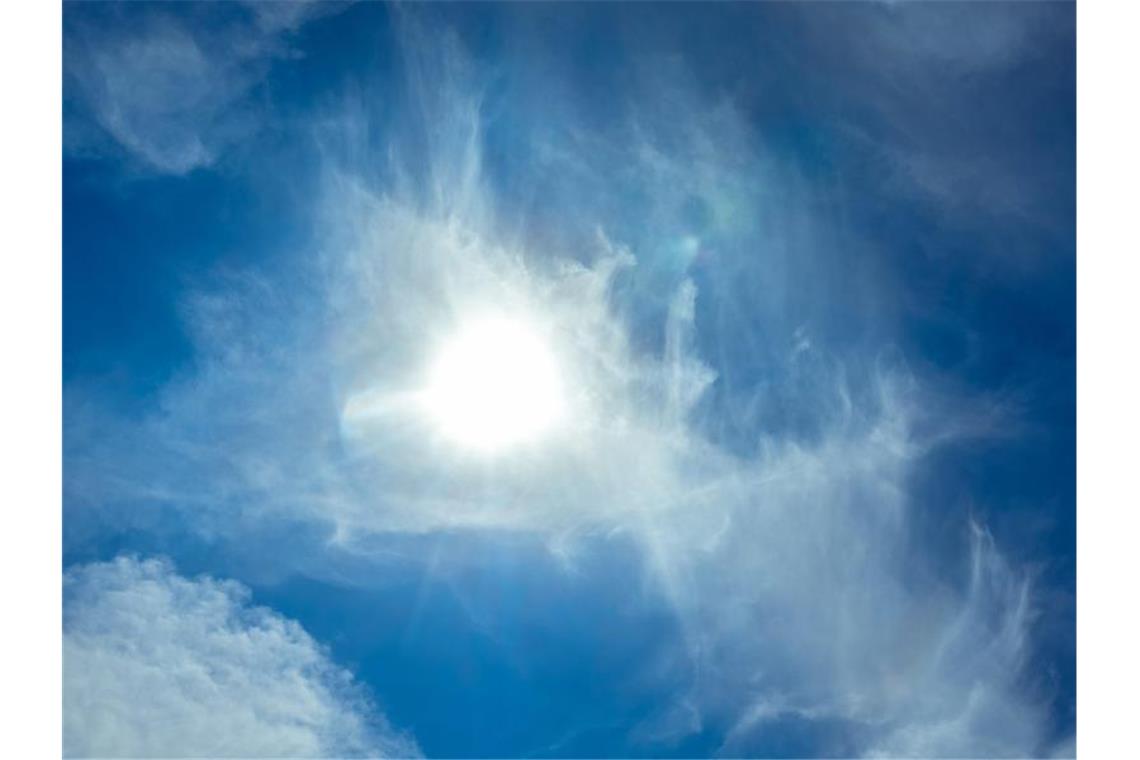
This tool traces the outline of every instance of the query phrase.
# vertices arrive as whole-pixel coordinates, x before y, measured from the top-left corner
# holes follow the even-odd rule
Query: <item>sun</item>
[[[442,433],[453,442],[481,453],[494,453],[539,439],[554,428],[566,413],[559,368],[554,355],[542,335],[524,320],[502,316],[488,316],[469,321],[443,346],[432,366],[424,398],[427,409]]]

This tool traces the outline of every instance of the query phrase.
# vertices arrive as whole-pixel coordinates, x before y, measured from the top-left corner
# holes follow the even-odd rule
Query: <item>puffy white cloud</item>
[[[70,757],[240,757],[419,756],[415,742],[393,730],[349,674],[329,660],[327,653],[297,624],[267,609],[249,605],[249,592],[237,583],[206,578],[188,579],[177,575],[167,561],[119,558],[114,561],[73,567],[64,580],[64,753]]]

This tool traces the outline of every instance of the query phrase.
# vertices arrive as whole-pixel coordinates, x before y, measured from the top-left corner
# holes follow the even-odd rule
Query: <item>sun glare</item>
[[[538,333],[520,321],[497,316],[476,320],[462,326],[456,335],[444,345],[432,368],[425,399],[428,409],[442,432],[454,442],[478,451],[492,453],[535,439],[551,429],[563,415],[563,397],[557,364],[550,349]]]

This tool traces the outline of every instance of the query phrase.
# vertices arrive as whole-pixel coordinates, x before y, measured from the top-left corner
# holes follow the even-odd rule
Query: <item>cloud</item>
[[[415,742],[391,729],[347,671],[337,667],[299,625],[264,608],[250,606],[248,591],[237,583],[206,578],[188,579],[177,575],[168,562],[120,557],[112,562],[75,566],[66,573],[64,584],[64,756],[239,757],[419,756]]]
[[[1011,122],[1053,125],[1075,123],[1075,110],[1057,110],[1056,92],[1074,91],[1074,6],[1049,3],[1002,4],[902,3],[875,9],[834,8],[834,24],[819,23],[820,13],[802,11],[805,32],[813,44],[830,51],[828,69],[835,79],[838,101],[854,104],[863,112],[857,117],[839,116],[850,139],[884,166],[884,183],[904,200],[922,202],[927,212],[963,225],[1004,220],[1054,230],[1053,217],[1071,217],[1072,169],[1076,159],[1067,129],[1043,129],[1033,140],[1046,142],[1057,160],[1041,162],[1040,151],[1027,150],[1025,135],[1008,127]],[[1030,65],[1036,66],[1033,80],[1024,75]]]
[[[184,8],[156,6],[126,13],[116,6],[68,9],[66,29],[65,92],[71,105],[80,108],[103,133],[92,130],[87,119],[69,118],[65,144],[73,154],[106,153],[106,137],[153,172],[178,175],[212,165],[229,146],[257,131],[264,116],[248,98],[275,60],[291,55],[289,37],[311,19],[344,7],[337,3],[288,2],[193,8],[188,16]]]
[[[716,584],[732,595],[732,603],[712,606],[696,599],[701,609],[690,617],[715,633],[704,637],[715,647],[707,659],[719,677],[714,681],[717,701],[725,696],[723,680],[738,681],[741,693],[754,692],[721,749],[728,754],[746,753],[778,720],[792,716],[810,721],[841,719],[865,739],[859,754],[888,757],[1019,756],[1039,754],[1042,744],[1043,702],[1022,689],[1018,682],[1029,651],[1028,637],[1033,615],[1029,579],[1008,567],[983,529],[972,524],[968,586],[962,590],[927,585],[924,597],[910,596],[908,573],[922,572],[910,559],[873,560],[876,547],[861,544],[869,533],[847,524],[839,530],[854,531],[849,539],[817,551],[841,553],[822,578],[819,567],[828,561],[800,545],[749,563],[720,562],[730,573]],[[807,605],[790,600],[764,599],[790,584],[772,583],[772,590],[753,593],[731,590],[774,570],[802,574],[817,602]],[[741,626],[737,636],[724,636],[721,626]],[[719,651],[724,642],[736,642],[734,650]],[[804,636],[820,636],[819,642],[803,641]],[[830,498],[832,507],[844,499]],[[728,621],[724,611],[735,610]]]
[[[894,282],[850,261],[861,247],[826,194],[766,150],[730,97],[705,94],[676,59],[648,63],[621,118],[599,131],[576,129],[573,107],[524,92],[512,113],[530,161],[506,182],[484,152],[493,123],[484,72],[446,32],[431,57],[413,17],[404,29],[407,101],[384,104],[400,117],[375,151],[376,129],[366,97],[313,121],[324,167],[314,206],[317,248],[280,269],[224,273],[186,297],[183,308],[198,358],[193,370],[173,380],[142,419],[113,415],[74,387],[67,398],[67,523],[96,531],[176,514],[182,528],[218,541],[249,527],[299,523],[326,541],[306,570],[334,555],[373,556],[399,536],[470,531],[533,535],[573,569],[574,548],[613,534],[628,537],[642,559],[644,577],[629,592],[662,598],[683,632],[657,670],[676,700],[634,732],[648,741],[674,741],[710,727],[723,728],[726,754],[753,754],[774,722],[794,719],[843,729],[848,754],[1025,755],[1048,749],[1042,698],[1022,681],[1034,617],[1031,579],[1008,564],[981,525],[961,519],[962,535],[946,540],[972,559],[967,567],[947,560],[921,539],[922,498],[913,487],[914,473],[940,447],[999,427],[986,400],[950,398],[913,371],[892,343]],[[441,440],[412,402],[435,344],[487,305],[527,318],[549,337],[565,372],[573,423],[542,446],[487,465]]]

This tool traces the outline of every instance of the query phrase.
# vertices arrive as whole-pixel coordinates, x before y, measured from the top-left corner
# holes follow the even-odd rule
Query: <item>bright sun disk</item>
[[[442,432],[452,441],[478,451],[493,452],[534,439],[551,429],[563,415],[563,397],[557,364],[550,349],[538,333],[521,321],[496,316],[474,320],[464,325],[442,349],[432,368],[425,398],[427,408]]]

